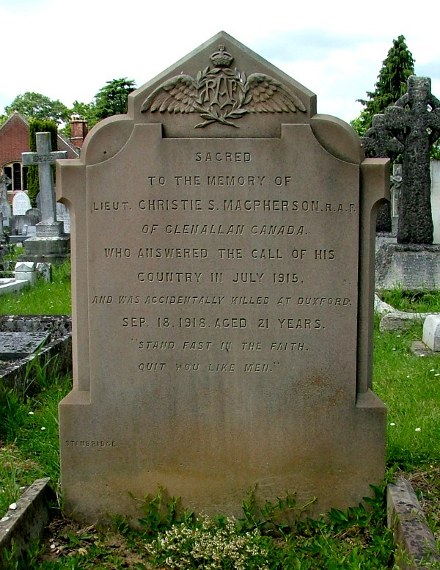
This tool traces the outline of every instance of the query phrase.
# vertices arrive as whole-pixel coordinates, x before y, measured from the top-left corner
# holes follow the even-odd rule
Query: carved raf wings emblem
[[[233,122],[248,113],[273,113],[306,111],[304,104],[297,96],[272,77],[261,73],[254,73],[246,77],[245,73],[230,69],[234,57],[226,51],[224,46],[220,46],[219,51],[214,53],[210,58],[214,65],[198,72],[196,78],[183,74],[168,79],[152,92],[142,104],[141,112],[198,113],[204,121],[195,125],[195,128],[204,127],[215,122],[236,127],[239,127]]]

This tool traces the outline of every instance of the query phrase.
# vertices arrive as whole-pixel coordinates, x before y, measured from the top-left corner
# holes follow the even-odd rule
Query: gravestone
[[[12,202],[12,214],[15,216],[24,216],[29,209],[31,209],[31,203],[29,197],[27,193],[23,191],[19,191],[14,194]]]
[[[388,131],[385,124],[385,118],[383,114],[378,114],[373,117],[371,128],[366,131],[365,136],[361,137],[362,144],[367,157],[376,157],[389,158],[394,161],[398,155],[402,153],[404,148],[403,144]],[[382,205],[377,212],[376,227],[376,232],[393,232],[393,224],[392,205],[388,203]]]
[[[7,196],[7,187],[11,180],[7,175],[2,172],[0,175],[0,211],[2,222],[3,227],[9,227],[10,223],[11,211],[11,207],[8,201]],[[3,228],[0,234],[3,235]]]
[[[16,360],[29,355],[37,351],[45,342],[48,338],[50,334],[46,331],[42,332],[1,332],[0,333],[0,360]]]
[[[39,191],[39,207],[41,214],[41,220],[36,226],[36,236],[26,240],[25,245],[25,253],[21,258],[32,261],[55,261],[64,259],[69,254],[70,240],[63,230],[63,223],[57,220],[52,168],[56,160],[67,156],[66,151],[51,151],[51,136],[49,132],[36,133],[36,144],[37,152],[30,152],[22,153],[23,165],[38,165],[40,193]]]
[[[404,144],[402,171],[402,181],[399,205],[399,224],[397,238],[398,244],[433,244],[433,225],[431,207],[430,150],[433,143],[440,137],[440,102],[431,92],[431,80],[426,77],[411,76],[408,80],[408,91],[394,105],[387,108],[384,115],[384,127]]]
[[[393,164],[393,173],[391,177],[391,211],[392,233],[396,236],[398,229],[398,222],[399,212],[398,208],[400,199],[400,191],[402,183],[402,164]]]
[[[364,158],[358,136],[345,122],[316,114],[316,95],[226,34],[222,32],[129,96],[129,114],[104,120],[89,135],[79,160],[57,162],[58,196],[72,211],[73,333],[74,384],[72,392],[59,404],[62,484],[66,513],[77,518],[95,521],[116,513],[135,518],[140,515],[137,501],[161,485],[195,512],[239,514],[245,493],[257,486],[257,498],[272,500],[296,491],[299,502],[316,500],[310,514],[357,504],[384,475],[385,407],[371,390],[374,240],[372,211],[387,195],[389,181],[388,160]]]
[[[431,350],[436,352],[440,352],[440,315],[428,315],[424,321],[423,330],[423,341]]]
[[[440,244],[440,160],[431,160],[431,203],[433,222],[433,244]]]
[[[65,204],[59,203],[59,201],[56,205],[57,216],[57,220],[61,221],[63,223],[64,233],[68,234],[69,232],[70,234],[70,216],[69,211]]]

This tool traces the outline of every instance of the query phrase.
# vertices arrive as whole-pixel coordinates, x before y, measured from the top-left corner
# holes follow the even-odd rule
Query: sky
[[[367,91],[373,91],[383,61],[396,38],[403,35],[415,61],[416,75],[431,77],[433,94],[440,99],[440,56],[438,0],[427,0],[422,4],[408,4],[409,8],[384,0],[371,0],[362,3],[355,0],[316,0],[312,2],[293,0],[273,0],[267,4],[261,0],[224,0],[217,2],[196,2],[145,0],[61,0],[0,0],[2,78],[0,82],[0,113],[19,95],[29,91],[43,94],[70,107],[75,100],[85,103],[92,102],[97,92],[110,80],[124,77],[134,80],[138,88],[216,34],[223,30],[316,94],[319,113],[334,115],[348,122],[358,116],[363,107],[355,100],[365,98]]]

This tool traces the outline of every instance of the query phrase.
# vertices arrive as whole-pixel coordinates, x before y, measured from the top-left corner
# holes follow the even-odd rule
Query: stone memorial
[[[0,176],[0,212],[2,220],[3,227],[9,227],[10,223],[11,211],[11,207],[8,201],[7,196],[7,187],[11,180],[2,170]],[[3,235],[3,229],[2,230],[0,235]]]
[[[394,105],[387,108],[384,115],[384,125],[394,136],[402,141],[404,146],[403,156],[401,196],[399,203],[399,226],[397,234],[397,242],[403,244],[433,244],[433,226],[431,206],[430,149],[440,135],[440,102],[431,92],[431,80],[426,77],[411,76],[408,80],[408,91]]]
[[[373,324],[374,211],[388,195],[389,173],[388,159],[365,159],[358,136],[345,122],[316,113],[316,95],[225,33],[220,33],[129,96],[129,113],[101,121],[88,136],[79,159],[57,161],[57,196],[72,212],[73,340],[74,383],[72,391],[60,404],[60,431],[62,487],[66,513],[79,519],[97,521],[117,513],[136,519],[142,499],[162,486],[196,512],[239,514],[244,496],[255,487],[257,499],[275,500],[289,491],[305,502],[315,500],[309,514],[358,504],[383,479],[385,462],[385,407],[371,389],[371,340]]]
[[[27,193],[23,191],[19,191],[14,194],[12,202],[12,214],[15,216],[24,216],[29,209],[31,209],[31,203],[29,197]]]
[[[53,165],[57,159],[65,158],[67,155],[66,151],[51,151],[51,136],[49,132],[36,133],[36,145],[37,151],[22,153],[22,160],[24,165],[38,165],[40,191],[39,207],[41,214],[41,220],[36,226],[36,236],[26,240],[24,259],[31,261],[56,261],[61,260],[69,255],[70,239],[64,232],[62,222],[57,220],[56,213],[56,204],[53,179]]]
[[[440,315],[428,315],[424,321],[423,330],[423,341],[432,351],[436,352],[440,352]]]
[[[70,216],[68,208],[65,205],[61,203],[57,202],[56,207],[57,216],[57,220],[61,221],[63,223],[64,233],[69,234],[70,232]]]

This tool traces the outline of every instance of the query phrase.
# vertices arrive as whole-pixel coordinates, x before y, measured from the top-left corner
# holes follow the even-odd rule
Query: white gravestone
[[[432,350],[436,352],[440,352],[440,315],[428,315],[425,320],[423,328],[423,342]]]
[[[26,215],[26,212],[32,207],[30,201],[29,197],[26,192],[22,191],[18,191],[13,197],[12,208],[12,212],[14,216],[22,215]]]
[[[70,233],[70,214],[68,208],[62,203],[57,202],[56,206],[57,216],[57,220],[63,222],[64,228],[64,233]]]

